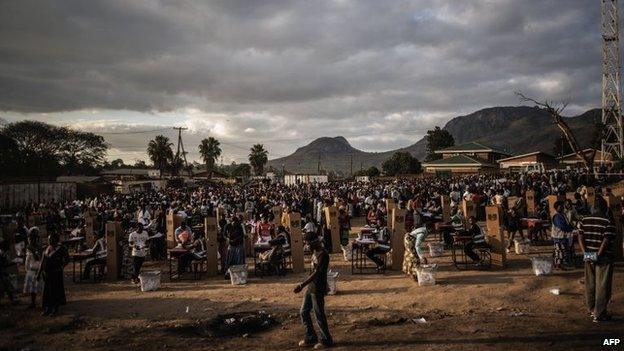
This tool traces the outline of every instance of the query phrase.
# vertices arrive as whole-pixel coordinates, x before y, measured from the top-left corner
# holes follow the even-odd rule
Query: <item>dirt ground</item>
[[[412,350],[416,349],[439,350],[593,350],[602,348],[604,338],[624,338],[624,269],[621,263],[617,265],[610,311],[617,318],[610,322],[595,325],[585,313],[581,268],[539,277],[533,274],[529,258],[524,255],[510,255],[508,268],[501,270],[476,270],[458,271],[451,263],[449,251],[442,257],[430,260],[439,264],[436,286],[421,287],[398,272],[390,271],[384,274],[351,275],[350,264],[339,255],[332,255],[330,267],[340,272],[337,295],[326,297],[326,309],[337,350]],[[147,263],[145,270],[162,269],[164,281],[161,288],[154,292],[143,292],[128,282],[72,284],[69,267],[66,286],[69,303],[56,318],[39,317],[39,312],[23,310],[27,300],[24,296],[22,306],[8,307],[4,304],[0,312],[0,350],[97,350],[120,349],[163,350],[167,349],[222,350],[284,350],[295,349],[304,332],[297,315],[302,295],[291,292],[296,283],[304,279],[305,274],[258,278],[251,275],[246,286],[233,286],[221,277],[196,281],[168,282],[166,264]],[[184,327],[223,313],[264,310],[276,316],[281,323],[269,331],[223,338],[209,337],[180,332]],[[550,246],[532,247],[533,254],[550,252]],[[562,290],[561,295],[552,295],[549,290],[556,287]],[[411,321],[422,316],[427,322],[421,325]]]

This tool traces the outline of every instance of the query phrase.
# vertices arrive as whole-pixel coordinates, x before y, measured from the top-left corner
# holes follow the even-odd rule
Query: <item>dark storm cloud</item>
[[[519,89],[535,97],[569,101],[575,112],[600,104],[600,2],[583,0],[465,1],[181,1],[19,1],[0,2],[0,110],[24,113],[69,111],[87,109],[130,110],[156,113],[192,108],[211,114],[232,115],[230,134],[233,138],[263,137],[262,129],[294,136],[352,134],[356,145],[377,150],[411,142],[408,136],[389,139],[368,137],[365,133],[426,129],[453,116],[489,106],[519,104],[513,92]],[[239,131],[255,129],[242,136]]]

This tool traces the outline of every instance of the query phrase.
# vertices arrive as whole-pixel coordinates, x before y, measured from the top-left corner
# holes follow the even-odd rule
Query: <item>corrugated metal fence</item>
[[[76,183],[46,182],[34,183],[0,183],[0,209],[4,210],[11,209],[28,204],[32,201],[37,202],[47,202],[52,200],[61,201],[76,200]]]

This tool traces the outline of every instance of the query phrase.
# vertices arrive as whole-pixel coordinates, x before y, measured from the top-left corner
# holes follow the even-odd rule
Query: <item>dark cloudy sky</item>
[[[174,137],[172,126],[188,126],[185,143],[194,160],[199,139],[211,135],[223,141],[224,162],[244,161],[251,142],[263,142],[273,158],[287,154],[317,137],[343,135],[358,149],[377,151],[406,146],[420,139],[428,128],[446,123],[450,118],[489,106],[519,105],[515,90],[544,99],[570,101],[569,115],[600,105],[601,67],[600,0],[385,1],[373,0],[295,1],[224,0],[220,1],[91,0],[57,1],[4,0],[0,2],[0,118],[8,121],[34,119],[103,133],[112,146],[109,157],[130,160],[145,158],[146,142],[158,133],[111,134],[162,129],[163,134]]]

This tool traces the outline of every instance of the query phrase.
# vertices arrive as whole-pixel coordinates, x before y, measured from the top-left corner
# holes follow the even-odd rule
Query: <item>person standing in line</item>
[[[48,240],[49,244],[46,249],[43,255],[41,265],[37,275],[37,279],[43,278],[43,288],[42,303],[43,311],[42,316],[55,316],[58,312],[59,307],[66,304],[66,298],[64,286],[64,276],[63,269],[69,262],[69,254],[67,248],[60,243],[58,234],[54,233],[49,236]]]
[[[147,231],[145,231],[141,223],[136,223],[135,230],[129,236],[128,242],[132,250],[131,257],[132,255],[132,273],[131,277],[134,284],[138,284],[139,280],[138,278],[147,253],[147,242],[149,237]]]
[[[300,312],[301,319],[305,329],[305,338],[298,343],[300,347],[314,346],[314,349],[321,349],[333,346],[333,340],[329,330],[325,310],[325,297],[328,291],[327,277],[327,273],[329,265],[329,254],[322,244],[318,235],[312,232],[308,232],[304,234],[304,241],[309,247],[312,252],[312,272],[305,281],[297,285],[294,289],[294,293],[299,293],[307,286]],[[314,310],[315,315],[320,334],[320,343],[312,324],[311,311]]]
[[[612,291],[612,285],[614,262],[614,250],[613,245],[615,237],[615,227],[609,219],[608,210],[606,202],[602,197],[596,197],[596,203],[592,210],[591,215],[584,217],[581,222],[581,228],[579,234],[579,244],[584,256],[585,263],[584,265],[586,306],[590,315],[595,323],[607,321],[612,318],[607,312],[607,307],[611,297]]]
[[[229,275],[228,269],[232,266],[237,265],[245,265],[245,230],[238,216],[234,215],[232,217],[232,222],[227,224],[225,228],[225,237],[227,240],[228,245],[227,250],[227,255],[224,269],[225,271],[225,278],[228,279]]]
[[[32,227],[29,232],[28,237],[28,244],[26,248],[26,253],[25,266],[26,272],[24,280],[23,293],[30,295],[31,302],[27,309],[32,309],[36,308],[36,296],[39,291],[40,283],[37,277],[37,273],[40,267],[41,263],[42,250],[39,243],[39,231],[38,227]]]

